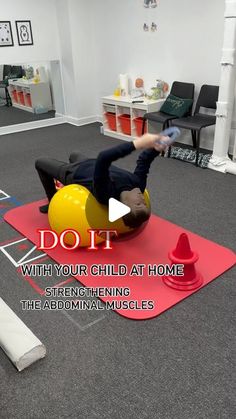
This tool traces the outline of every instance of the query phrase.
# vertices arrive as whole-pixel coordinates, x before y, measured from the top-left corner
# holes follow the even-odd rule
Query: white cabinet
[[[8,89],[12,102],[12,106],[25,110],[30,112],[43,113],[47,112],[52,109],[52,103],[50,87],[48,82],[43,82],[33,83],[35,82],[19,79],[15,80],[11,79],[13,80],[9,80],[9,85]]]
[[[102,98],[103,120],[103,131],[105,135],[129,141],[132,140],[140,134],[142,123],[142,116],[146,113],[159,111],[165,99],[156,100],[156,101],[143,98],[131,99],[128,95],[127,97],[117,96],[107,96]],[[151,127],[148,123],[148,131],[151,132]],[[143,101],[140,103],[133,103],[133,101]]]

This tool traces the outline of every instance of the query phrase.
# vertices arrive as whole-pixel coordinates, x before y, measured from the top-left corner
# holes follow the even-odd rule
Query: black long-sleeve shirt
[[[113,148],[110,148],[99,153],[97,159],[89,159],[79,163],[73,175],[73,181],[87,188],[96,198],[101,203],[107,205],[110,198],[120,199],[120,195],[122,191],[129,191],[137,187],[143,192],[145,189],[150,166],[155,157],[160,153],[153,149],[145,150],[139,155],[134,173],[125,170],[112,165],[113,162],[130,154],[135,150],[134,142],[126,142]]]

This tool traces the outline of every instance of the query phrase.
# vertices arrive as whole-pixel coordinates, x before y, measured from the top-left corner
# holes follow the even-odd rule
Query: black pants
[[[50,201],[53,196],[56,192],[55,184],[54,179],[59,180],[63,185],[67,185],[73,183],[73,175],[79,163],[87,159],[88,158],[78,152],[73,152],[69,158],[69,163],[59,161],[55,159],[47,158],[41,158],[37,159],[35,163],[35,167],[38,173],[40,179],[45,191],[49,201]]]

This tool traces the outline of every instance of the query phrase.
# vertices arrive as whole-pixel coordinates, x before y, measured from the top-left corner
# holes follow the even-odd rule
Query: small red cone
[[[183,259],[189,259],[193,257],[193,253],[191,249],[188,237],[186,233],[182,233],[180,236],[176,247],[174,251],[173,249],[173,255],[178,258]]]
[[[186,233],[182,233],[179,238],[175,249],[169,252],[168,256],[172,263],[172,264],[179,264],[183,265],[183,276],[173,276],[171,275],[163,277],[164,283],[170,287],[178,290],[189,291],[198,288],[202,285],[203,280],[201,275],[197,272],[195,268],[195,264],[199,258],[198,254],[191,249],[188,236]]]

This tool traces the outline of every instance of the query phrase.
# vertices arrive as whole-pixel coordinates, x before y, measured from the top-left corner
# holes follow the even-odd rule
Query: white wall
[[[56,110],[58,114],[64,114],[64,107],[61,84],[61,78],[59,62],[60,54],[60,43],[58,27],[57,13],[57,0],[20,0],[22,1],[12,0],[10,3],[0,0],[1,20],[11,21],[14,45],[13,47],[6,47],[0,48],[0,81],[2,72],[2,65],[7,64],[21,64],[24,66],[32,65],[34,70],[40,66],[44,66],[48,72],[49,80],[51,85],[54,104]],[[33,46],[19,46],[16,30],[15,20],[30,20],[31,22],[33,37]],[[5,93],[1,88],[0,94],[5,97]]]
[[[56,0],[42,0],[38,1],[34,0],[12,0],[8,3],[4,0],[0,0],[1,20],[2,21],[6,20],[11,22],[14,43],[14,47],[4,47],[0,48],[0,64],[7,64],[38,61],[44,61],[58,59],[59,57],[59,48],[58,31],[56,15]],[[15,20],[31,20],[34,45],[30,46],[19,46],[18,43],[15,24]]]
[[[94,120],[101,113],[100,97],[112,93],[117,85],[119,74],[127,72],[134,82],[136,77],[143,76],[147,90],[154,85],[156,78],[162,78],[170,84],[175,80],[195,82],[197,95],[202,84],[219,84],[221,51],[223,42],[224,16],[224,0],[160,0],[157,8],[152,11],[143,7],[143,0],[38,0],[13,0],[8,4],[0,0],[1,20],[11,20],[15,45],[14,47],[0,48],[0,63],[55,60],[61,57],[66,108],[66,113],[73,119],[86,122]],[[18,47],[14,20],[31,19],[34,41],[34,46]],[[212,147],[214,128],[203,131],[202,146]],[[147,33],[143,31],[143,22],[150,24],[153,20],[158,24],[157,33]],[[189,141],[189,133],[184,138]]]
[[[134,80],[140,73],[144,78],[147,89],[154,85],[156,78],[160,77],[170,83],[176,79],[194,82],[198,88],[204,83],[218,83],[220,74],[220,62],[223,39],[224,11],[224,0],[180,0],[176,1],[170,0],[160,0],[158,7],[151,12],[143,7],[143,0],[103,0],[103,19],[100,25],[100,48],[101,64],[103,67],[102,92],[107,93],[114,89],[118,73],[127,71]],[[144,32],[142,28],[144,22],[151,23],[153,18],[156,22],[159,30],[155,33]]]
[[[221,52],[223,43],[224,19],[224,0],[180,0],[176,1],[170,0],[160,0],[157,8],[152,11],[144,8],[142,0],[104,0],[99,2],[100,12],[99,83],[99,96],[112,93],[116,86],[119,73],[127,72],[133,81],[140,75],[145,79],[145,87],[148,91],[154,85],[157,78],[162,78],[171,85],[174,80],[196,83],[196,96],[202,84],[219,84]],[[201,145],[212,148],[214,136],[214,129],[210,128],[203,131]],[[143,23],[146,22],[150,25],[153,19],[158,24],[158,30],[154,33],[143,31]],[[184,139],[191,144],[189,133],[185,133]],[[103,11],[101,14],[101,2]]]
[[[83,0],[61,0],[57,4],[60,11],[59,27],[64,37],[65,31],[63,25],[66,13],[61,12],[61,7],[67,7],[68,26],[70,30],[71,47],[63,39],[61,43],[62,61],[65,65],[67,85],[64,92],[70,91],[70,98],[72,87],[68,85],[69,72],[72,76],[73,91],[76,96],[76,103],[71,110],[73,117],[84,120],[97,114],[101,115],[100,97],[112,93],[117,85],[119,74],[127,72],[133,81],[140,75],[145,79],[145,87],[148,91],[154,85],[157,78],[162,78],[170,84],[175,80],[194,82],[196,86],[196,97],[202,84],[219,84],[221,52],[223,41],[224,19],[224,0],[177,0],[160,0],[157,8],[153,10],[143,8],[143,0],[91,0],[87,2]],[[202,146],[212,148],[214,127],[203,131],[202,140]],[[150,25],[153,20],[158,26],[158,31],[154,33],[147,33],[142,30],[144,21]],[[189,133],[185,133],[184,141],[191,143]]]
[[[60,48],[65,95],[66,109],[67,115],[71,118],[71,122],[84,123],[96,120],[98,112],[98,97],[97,74],[99,70],[99,64],[97,61],[97,54],[100,48],[100,34],[94,29],[98,27],[95,9],[97,0],[86,1],[82,0],[59,0],[57,3],[57,10],[58,26],[60,41]]]
[[[63,85],[64,96],[65,106],[65,114],[73,120],[74,118],[78,118],[78,102],[80,94],[75,89],[75,77],[74,62],[72,48],[72,34],[70,22],[69,7],[68,0],[57,0],[57,19],[59,39],[61,64]]]
[[[78,94],[78,117],[85,119],[87,116],[96,118],[97,112],[97,98],[98,94],[97,79],[97,71],[99,71],[97,60],[97,50],[99,52],[100,40],[95,31],[95,20],[94,5],[96,0],[89,1],[79,0],[69,0],[69,7],[71,31],[72,51],[74,63],[75,75],[75,87],[74,94]]]

